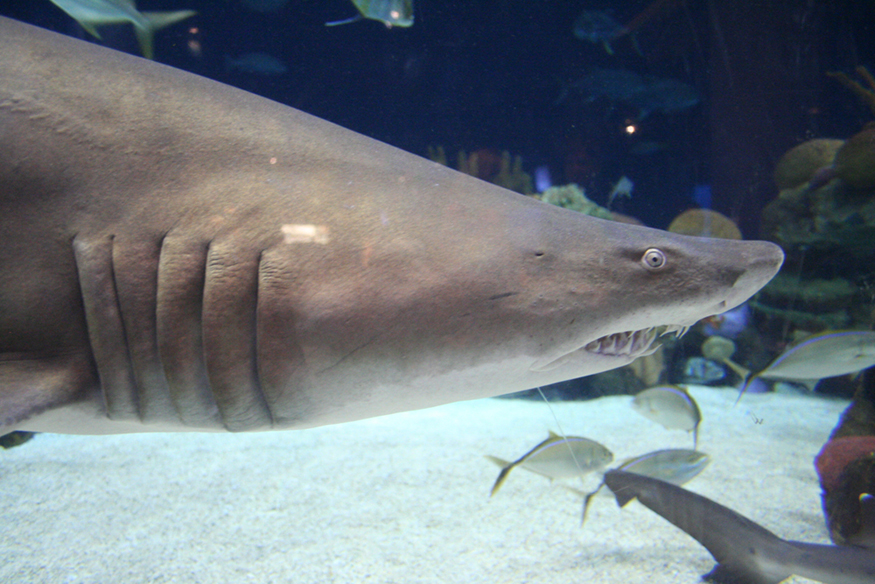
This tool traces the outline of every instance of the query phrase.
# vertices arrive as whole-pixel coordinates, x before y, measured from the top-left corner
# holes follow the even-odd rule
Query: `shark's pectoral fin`
[[[67,355],[55,357],[38,357],[30,355],[12,354],[5,353],[0,356],[0,427],[14,427],[18,424],[49,409],[77,401],[93,383],[93,372],[90,360],[84,355]]]

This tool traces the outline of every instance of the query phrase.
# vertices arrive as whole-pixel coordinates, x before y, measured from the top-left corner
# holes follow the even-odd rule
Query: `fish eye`
[[[665,265],[667,260],[665,254],[660,249],[654,248],[648,248],[645,252],[641,260],[642,264],[647,268],[651,270],[661,270]]]

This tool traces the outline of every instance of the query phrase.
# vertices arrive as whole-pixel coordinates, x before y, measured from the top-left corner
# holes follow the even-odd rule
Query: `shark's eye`
[[[649,248],[644,254],[641,261],[643,265],[650,270],[658,270],[663,268],[666,263],[666,256],[662,251],[656,248]]]

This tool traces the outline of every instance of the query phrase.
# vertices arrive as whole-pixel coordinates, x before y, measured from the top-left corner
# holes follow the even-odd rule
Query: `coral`
[[[705,340],[701,348],[702,355],[707,359],[714,361],[723,362],[730,359],[735,352],[736,346],[732,340],[719,336],[711,336]]]
[[[584,192],[576,183],[564,186],[552,187],[543,192],[539,197],[542,201],[589,215],[605,219],[612,219],[613,215],[610,211],[598,205],[586,197]]]
[[[865,66],[859,66],[854,69],[861,76],[870,88],[868,89],[858,82],[851,79],[848,75],[843,72],[827,72],[828,76],[833,78],[852,91],[865,102],[875,115],[875,79]]]
[[[846,141],[836,154],[834,164],[835,175],[851,187],[858,190],[870,190],[875,189],[875,122],[869,122],[862,130]]]
[[[628,365],[626,367],[643,383],[644,387],[651,387],[659,383],[665,370],[665,354],[664,347],[660,346],[654,353],[646,356],[640,357]]]
[[[867,537],[860,518],[864,515],[861,506],[861,496],[875,491],[875,435],[837,437],[827,442],[815,459],[815,467],[819,477],[822,490],[822,502],[831,539],[838,544],[856,544],[859,537]]]
[[[800,278],[798,274],[790,275],[782,272],[772,279],[749,304],[756,313],[791,324],[795,328],[811,331],[845,328],[852,325],[856,319],[849,311],[849,307],[860,306],[858,288],[849,281],[839,277],[828,280],[819,278]]]
[[[519,156],[514,157],[511,164],[511,156],[508,151],[503,151],[501,157],[498,173],[492,179],[493,183],[513,191],[528,195],[534,193],[533,185],[531,176],[522,170],[522,158]]]
[[[794,251],[835,251],[844,256],[852,256],[856,258],[867,258],[875,255],[875,195],[875,187],[863,191],[851,189],[843,180],[837,180],[813,190],[804,185],[795,189],[786,189],[763,209],[761,220],[761,237],[778,243],[791,257]]]
[[[837,139],[814,139],[802,143],[790,149],[783,155],[776,166],[774,173],[774,180],[779,191],[795,188],[805,184],[812,179],[817,171],[832,164],[838,150],[845,142]]]
[[[668,227],[668,231],[681,234],[729,239],[742,239],[741,232],[732,220],[718,212],[706,209],[689,209],[676,217]]]
[[[830,492],[838,488],[841,480],[841,474],[850,463],[863,458],[875,456],[875,436],[847,436],[833,439],[825,444],[815,459],[815,467],[819,476],[822,489],[826,492]]]
[[[769,299],[787,302],[793,304],[797,309],[811,313],[825,313],[840,310],[852,304],[858,292],[857,288],[844,278],[803,280],[780,272],[762,291],[761,299]]]
[[[492,149],[482,149],[467,155],[464,150],[460,150],[457,155],[457,170],[516,192],[531,196],[534,192],[531,176],[522,170],[522,160],[520,156],[512,157],[509,152],[503,151],[500,155]],[[448,162],[444,148],[440,146],[435,147],[429,146],[427,150],[428,159],[448,167]]]

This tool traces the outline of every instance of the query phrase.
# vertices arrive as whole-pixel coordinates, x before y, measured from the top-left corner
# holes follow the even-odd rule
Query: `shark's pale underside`
[[[657,325],[683,326],[742,303],[772,277],[783,259],[780,249],[769,243],[699,239],[592,218],[500,189],[285,106],[197,76],[6,19],[0,20],[0,429],[93,433],[163,430],[258,430],[309,427],[510,392],[623,366],[648,349]]]

